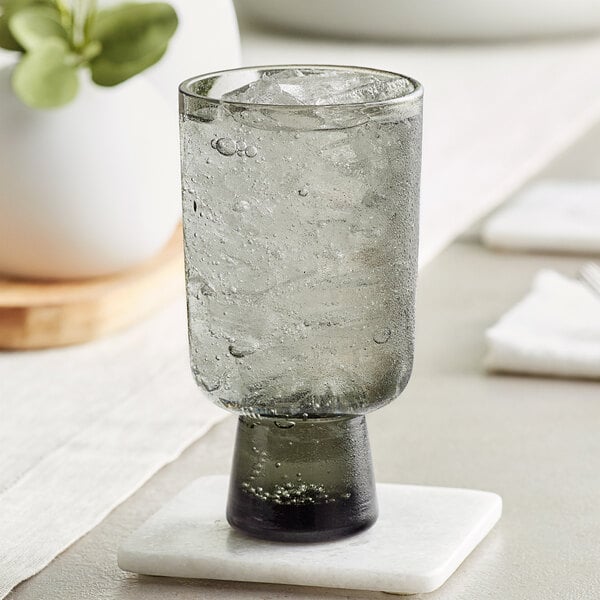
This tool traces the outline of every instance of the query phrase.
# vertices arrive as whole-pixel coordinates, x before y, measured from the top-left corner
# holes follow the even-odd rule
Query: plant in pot
[[[179,218],[176,183],[178,179],[177,144],[171,108],[156,87],[136,75],[161,60],[178,25],[177,12],[169,5],[161,2],[115,5],[99,9],[93,0],[73,0],[70,5],[61,0],[0,0],[0,47],[13,52],[17,61],[0,69],[0,273],[28,278],[76,278],[103,275],[125,269],[155,254],[170,237]]]

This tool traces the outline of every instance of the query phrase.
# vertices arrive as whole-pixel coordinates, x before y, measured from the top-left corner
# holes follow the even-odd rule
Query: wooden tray
[[[179,293],[183,293],[184,281],[182,231],[180,226],[161,253],[139,266],[116,275],[84,280],[64,281],[41,281],[0,279],[0,348],[18,350],[32,349],[81,343],[117,330],[142,319],[172,299]]]

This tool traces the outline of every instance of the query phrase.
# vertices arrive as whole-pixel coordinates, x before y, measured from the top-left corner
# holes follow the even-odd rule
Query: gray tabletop
[[[376,471],[379,481],[476,488],[498,492],[504,498],[504,514],[499,524],[442,588],[426,597],[431,600],[550,600],[590,600],[600,598],[600,383],[484,374],[481,364],[484,330],[526,293],[536,270],[547,266],[572,276],[585,258],[493,253],[479,246],[476,235],[466,235],[429,265],[420,277],[417,311],[417,347],[414,374],[404,394],[387,407],[368,417]],[[389,598],[389,594],[227,582],[178,580],[137,576],[119,571],[115,555],[119,542],[196,476],[228,472],[236,420],[230,417],[166,467],[94,529],[56,559],[38,575],[16,587],[8,600],[171,600],[248,600]],[[597,150],[600,127],[577,145],[576,149],[547,170],[557,176],[600,176],[600,156]]]
[[[600,593],[600,434],[600,387],[598,383],[509,376],[488,376],[482,370],[483,330],[525,293],[535,272],[540,267],[550,266],[572,275],[582,259],[494,254],[469,241],[453,244],[421,276],[418,301],[417,348],[414,376],[402,397],[368,418],[378,481],[479,488],[498,492],[504,497],[504,517],[488,537],[440,590],[427,596],[432,600],[496,598],[500,599],[597,598]],[[186,451],[182,457],[164,469],[97,527],[60,556],[41,573],[14,589],[9,600],[51,599],[114,600],[192,599],[252,599],[383,598],[385,594],[209,581],[186,581],[134,576],[117,569],[115,551],[122,539],[196,476],[228,472],[235,422],[229,418]]]

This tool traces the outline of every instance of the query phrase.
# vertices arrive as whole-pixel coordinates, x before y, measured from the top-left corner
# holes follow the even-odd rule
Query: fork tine
[[[597,264],[593,262],[589,262],[584,264],[581,268],[582,273],[584,271],[588,274],[594,276],[599,276],[600,274],[600,266]]]
[[[583,265],[583,267],[592,272],[600,273],[600,265],[594,262],[588,262]]]
[[[586,282],[591,285],[595,287],[596,281],[600,277],[596,272],[596,265],[593,263],[585,263],[581,268],[579,272],[580,277]]]
[[[587,268],[586,271],[588,277],[598,282],[600,282],[600,267],[597,265],[593,263],[589,263]]]
[[[591,289],[600,295],[600,266],[592,262],[584,264],[579,271],[579,275],[580,279],[584,281]]]

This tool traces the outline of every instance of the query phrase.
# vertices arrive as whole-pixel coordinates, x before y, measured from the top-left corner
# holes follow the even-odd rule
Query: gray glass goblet
[[[344,536],[370,526],[378,514],[365,414],[387,404],[401,393],[409,378],[413,360],[414,304],[417,267],[422,91],[419,82],[393,73],[352,67],[306,66],[277,66],[232,70],[195,77],[180,86],[181,150],[186,273],[191,366],[198,383],[218,405],[240,415],[227,510],[229,524],[254,536],[283,541],[318,541]]]

